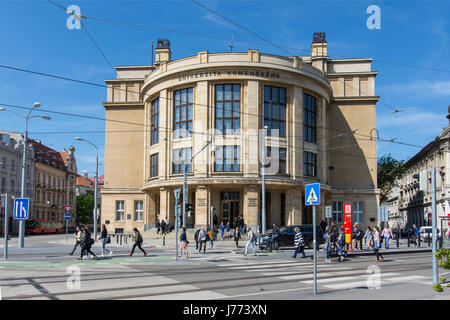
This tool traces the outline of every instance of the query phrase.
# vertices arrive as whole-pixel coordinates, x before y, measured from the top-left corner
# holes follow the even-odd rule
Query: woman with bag
[[[209,249],[213,249],[213,241],[215,240],[215,236],[214,232],[210,229],[209,228],[207,235],[208,233],[209,243]]]
[[[376,262],[379,262],[380,260],[380,256],[383,261],[384,259],[383,255],[379,252],[379,250],[381,247],[381,237],[380,233],[379,228],[380,227],[376,226],[374,227],[374,231],[375,229],[373,237],[374,241],[374,252],[377,258]]]
[[[365,233],[363,237],[363,239],[366,239],[366,245],[368,252],[372,247],[373,249],[373,236],[372,229],[368,225]]]
[[[236,244],[236,248],[239,248],[238,243],[241,237],[241,233],[239,227],[237,226],[234,232],[233,237],[234,240]]]
[[[293,258],[296,258],[298,252],[301,252],[302,254],[302,258],[305,258],[306,256],[304,249],[304,248],[306,245],[304,241],[303,236],[299,228],[297,227],[293,230],[295,231],[294,246],[295,246],[294,251]]]
[[[134,229],[133,227],[135,241],[133,245],[132,250],[130,254],[128,254],[128,256],[132,256],[136,247],[137,246],[144,254],[144,258],[147,254],[143,248],[142,247],[143,240],[142,236],[136,227]]]
[[[109,252],[109,256],[112,256],[113,252],[110,249],[106,248],[106,244],[110,243],[111,242],[107,231],[105,223],[104,225],[103,223],[100,237],[97,241],[103,240],[102,241],[102,253],[100,256],[100,257],[104,257],[104,254],[105,250]]]
[[[187,240],[186,229],[187,228],[183,227],[181,229],[182,231],[179,239],[180,241],[179,255],[180,259],[182,255],[182,251],[184,248],[186,256],[188,259],[189,257],[187,246],[189,243]]]

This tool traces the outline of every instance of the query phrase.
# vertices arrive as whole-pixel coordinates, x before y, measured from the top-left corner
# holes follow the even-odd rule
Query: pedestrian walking
[[[159,220],[159,218],[156,222],[155,226],[157,229],[157,233],[158,235],[161,230],[161,224]]]
[[[355,247],[358,248],[358,243],[359,245],[359,250],[363,250],[363,248],[362,241],[364,236],[364,232],[358,223],[356,226],[356,243]]]
[[[413,236],[415,248],[418,248],[419,238],[420,234],[419,233],[419,229],[416,224],[413,224]]]
[[[325,229],[327,225],[327,223],[324,219],[320,222],[320,226],[321,228],[323,233],[325,233]]]
[[[229,222],[227,222],[227,224],[225,226],[225,230],[227,234],[227,238],[230,238],[231,236],[231,227]]]
[[[384,258],[382,254],[378,251],[381,249],[381,236],[378,225],[377,227],[376,225],[374,228],[373,238],[374,244],[374,252],[376,256],[377,259],[376,262],[380,262],[380,256],[383,261],[384,259]]]
[[[213,244],[215,237],[214,238],[214,233],[210,228],[208,231],[209,244],[208,248],[211,249],[213,249]]]
[[[180,241],[179,256],[181,259],[183,248],[185,252],[187,258],[189,258],[188,248],[187,247],[189,243],[187,239],[186,230],[186,228],[182,226],[181,231],[182,231],[179,239]]]
[[[373,247],[373,234],[372,230],[370,226],[367,226],[365,233],[363,237],[366,241],[366,248],[368,251],[372,249]]]
[[[224,222],[221,222],[220,226],[219,227],[221,239],[222,241],[224,240],[223,236],[224,238],[224,233],[225,229]]]
[[[91,237],[91,235],[87,227],[85,227],[83,231],[83,237],[81,241],[81,254],[79,259],[77,260],[82,260],[83,258],[84,253],[86,252],[87,257],[89,257],[88,254],[90,254],[94,257],[92,258],[95,259],[97,258],[95,254],[91,251],[91,247],[94,243],[95,242]]]
[[[385,244],[385,249],[389,249],[389,242],[390,238],[394,238],[394,236],[391,229],[390,229],[389,225],[385,225],[385,226],[382,232],[382,237],[384,238]]]
[[[242,215],[240,217],[239,224],[241,233],[245,233],[246,229],[244,228],[245,226],[245,222]]]
[[[106,244],[111,242],[107,231],[106,226],[104,223],[102,226],[100,238],[96,241],[100,241],[101,239],[102,249],[102,253],[100,256],[100,257],[104,257],[104,254],[105,250],[109,252],[109,256],[112,256],[113,252],[110,249],[106,248]]]
[[[239,248],[238,243],[241,237],[241,233],[239,227],[236,227],[233,235],[233,238],[236,244],[236,248]]]
[[[254,234],[250,227],[247,227],[246,231],[247,233],[247,242],[246,244],[244,256],[247,256],[248,251],[248,247],[251,245],[253,249],[254,253],[254,257],[255,256],[257,255],[256,250],[255,244],[256,240],[256,234]]]
[[[271,241],[272,247],[275,243],[275,242],[280,234],[280,229],[275,222],[273,225],[273,231],[271,239]]]
[[[204,226],[202,226],[198,236],[199,242],[200,243],[199,248],[199,252],[201,252],[203,245],[203,251],[205,254],[206,246],[206,241],[209,240],[209,237],[207,232],[206,231]]]
[[[345,235],[344,228],[345,227],[341,226],[338,240],[338,250],[339,258],[340,262],[344,261],[344,256],[345,254],[343,248],[345,244]]]
[[[75,240],[76,241],[75,245],[73,249],[73,250],[68,254],[72,256],[78,246],[80,246],[81,249],[81,242],[83,234],[80,227],[77,226],[74,234]]]
[[[331,261],[329,257],[330,247],[330,226],[328,226],[325,228],[325,232],[323,236],[323,237],[325,244],[324,248],[326,256],[325,262],[330,263],[328,262],[332,262]]]
[[[166,224],[165,220],[162,220],[161,223],[161,234],[164,235],[166,234]]]
[[[143,240],[143,238],[141,234],[136,227],[134,229],[133,227],[134,235],[134,242],[131,253],[129,254],[128,255],[128,256],[132,256],[136,247],[137,246],[144,254],[144,258],[147,254],[146,251],[142,248]]]
[[[200,230],[198,227],[194,234],[194,239],[196,243],[196,250],[198,250],[199,244],[199,236]]]
[[[302,258],[305,258],[306,256],[304,249],[306,245],[299,227],[295,227],[294,232],[295,230],[294,245],[294,252],[292,257],[295,258],[300,251],[302,254]]]

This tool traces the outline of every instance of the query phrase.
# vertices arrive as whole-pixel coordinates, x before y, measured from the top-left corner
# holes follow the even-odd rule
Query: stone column
[[[203,186],[205,185],[201,185],[197,187],[195,195],[196,196],[195,203],[195,228],[208,225],[209,217],[208,219],[209,214],[210,202],[210,192],[209,187]]]
[[[259,191],[259,187],[256,185],[251,185],[244,187],[243,208],[243,213],[244,221],[246,225],[251,227],[253,231],[258,231],[261,221],[260,222]]]
[[[256,178],[259,174],[259,159],[258,152],[259,148],[258,133],[261,126],[260,118],[254,115],[263,114],[263,109],[260,111],[262,107],[260,101],[260,86],[259,81],[253,81],[249,80],[246,88],[244,97],[246,97],[241,106],[241,110],[247,110],[247,112],[241,115],[241,121],[242,125],[241,130],[247,134],[242,136],[242,151],[243,171],[246,177],[250,176]]]
[[[173,192],[170,188],[160,188],[160,214],[162,219],[168,218],[170,223],[172,224],[175,222],[174,211],[174,206],[175,204]]]
[[[302,192],[301,188],[291,189],[287,190],[286,195],[286,210],[287,220],[286,218],[287,225],[297,225],[302,224],[302,215],[303,201]]]
[[[289,145],[292,149],[288,148],[287,153],[290,157],[288,157],[288,164],[290,163],[289,161],[292,160],[291,171],[293,178],[296,179],[303,177],[303,92],[302,88],[298,87],[294,87],[293,92],[291,102],[292,107],[289,113],[288,122],[289,120],[288,126],[290,135],[295,138],[289,139]]]
[[[156,219],[156,194],[151,193],[147,193],[146,196],[146,200],[147,206],[146,204],[145,212],[144,223],[150,226],[151,227],[155,227]]]
[[[322,97],[318,99],[318,117],[317,140],[318,148],[319,152],[318,161],[318,165],[319,175],[321,183],[328,184],[328,176],[329,168],[328,170],[327,147],[327,123],[326,114],[327,104],[325,98]]]
[[[158,167],[158,171],[159,179],[167,179],[169,174],[170,166],[171,164],[169,160],[171,158],[167,151],[169,141],[165,139],[170,139],[171,135],[169,133],[172,126],[172,122],[170,121],[172,113],[171,108],[172,104],[170,99],[168,99],[168,92],[166,89],[160,91],[159,106],[160,107],[159,118],[160,127],[165,128],[159,131],[159,144],[158,161],[159,159]]]
[[[208,113],[214,114],[213,113],[210,108],[204,107],[212,104],[209,103],[208,90],[208,81],[198,81],[195,90],[195,103],[193,112],[194,116],[193,127],[193,131],[198,133],[202,132],[206,133],[208,130]],[[196,177],[206,177],[208,170],[208,160],[211,156],[209,151],[212,150],[208,146],[193,159],[193,170]],[[207,143],[211,137],[205,134],[195,134],[194,132],[192,142],[192,156],[198,153]]]

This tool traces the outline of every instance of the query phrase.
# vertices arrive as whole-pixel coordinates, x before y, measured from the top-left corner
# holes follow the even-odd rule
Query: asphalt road
[[[162,299],[166,300],[229,299],[261,300],[268,299],[298,300],[321,299],[450,299],[450,288],[445,288],[445,292],[441,293],[433,291],[431,283],[431,253],[386,254],[384,262],[376,263],[374,256],[352,256],[341,262],[325,263],[322,251],[320,252],[318,270],[318,295],[313,296],[313,269],[312,260],[308,257],[294,259],[290,257],[291,252],[267,253],[256,256],[245,256],[225,250],[210,251],[205,254],[192,253],[190,259],[184,258],[177,262],[174,258],[174,250],[152,248],[150,256],[144,257],[139,251],[131,258],[126,256],[127,248],[118,250],[112,258],[78,261],[64,254],[57,254],[58,251],[67,252],[67,247],[61,248],[56,245],[47,255],[40,255],[36,252],[20,259],[17,253],[14,261],[0,262],[0,286],[2,299],[48,299],[52,300],[67,299]],[[439,276],[450,277],[441,268]]]

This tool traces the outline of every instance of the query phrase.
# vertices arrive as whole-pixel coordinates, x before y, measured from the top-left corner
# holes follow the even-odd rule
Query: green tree
[[[402,177],[406,170],[404,166],[404,161],[395,159],[390,155],[385,155],[379,158],[377,164],[377,171],[378,187],[380,190],[380,201],[386,200],[389,193],[392,189],[394,187],[397,185],[396,180]]]
[[[93,222],[93,216],[92,218],[94,207],[94,196],[90,194],[84,194],[86,195],[81,195],[77,196],[76,201],[76,223],[79,224],[92,224]]]

